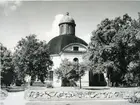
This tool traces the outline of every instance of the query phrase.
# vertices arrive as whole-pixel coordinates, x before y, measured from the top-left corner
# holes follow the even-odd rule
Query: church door
[[[106,86],[107,84],[104,77],[103,73],[93,73],[93,71],[91,69],[89,72],[89,86]]]

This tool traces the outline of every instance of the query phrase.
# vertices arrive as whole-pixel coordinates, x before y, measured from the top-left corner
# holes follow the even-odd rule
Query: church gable
[[[85,53],[87,51],[87,47],[85,45],[78,43],[72,43],[70,44],[65,47],[64,47],[62,51],[65,52],[81,52]]]

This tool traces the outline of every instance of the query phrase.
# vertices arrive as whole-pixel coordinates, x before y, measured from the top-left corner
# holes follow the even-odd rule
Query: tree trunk
[[[30,86],[32,86],[35,80],[35,76],[31,76],[31,79]]]

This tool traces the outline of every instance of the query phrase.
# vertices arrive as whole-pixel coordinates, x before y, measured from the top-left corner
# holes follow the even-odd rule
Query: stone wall
[[[113,91],[105,90],[107,91],[100,90],[100,91],[84,90],[74,90],[62,91],[64,90],[59,91],[51,90],[52,91],[45,89],[47,90],[26,90],[25,93],[25,99],[28,100],[74,100],[72,99],[77,100],[85,100],[89,99],[90,100],[97,99],[101,100],[108,99],[114,100],[119,99],[128,99],[131,97],[129,96],[135,95],[139,95],[140,97],[140,91]]]

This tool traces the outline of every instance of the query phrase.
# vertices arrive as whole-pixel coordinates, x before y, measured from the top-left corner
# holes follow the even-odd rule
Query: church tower
[[[60,21],[59,26],[59,31],[60,29],[59,34],[60,35],[71,35],[75,36],[75,27],[76,25],[74,20],[70,15],[69,17],[69,13],[67,12]]]

